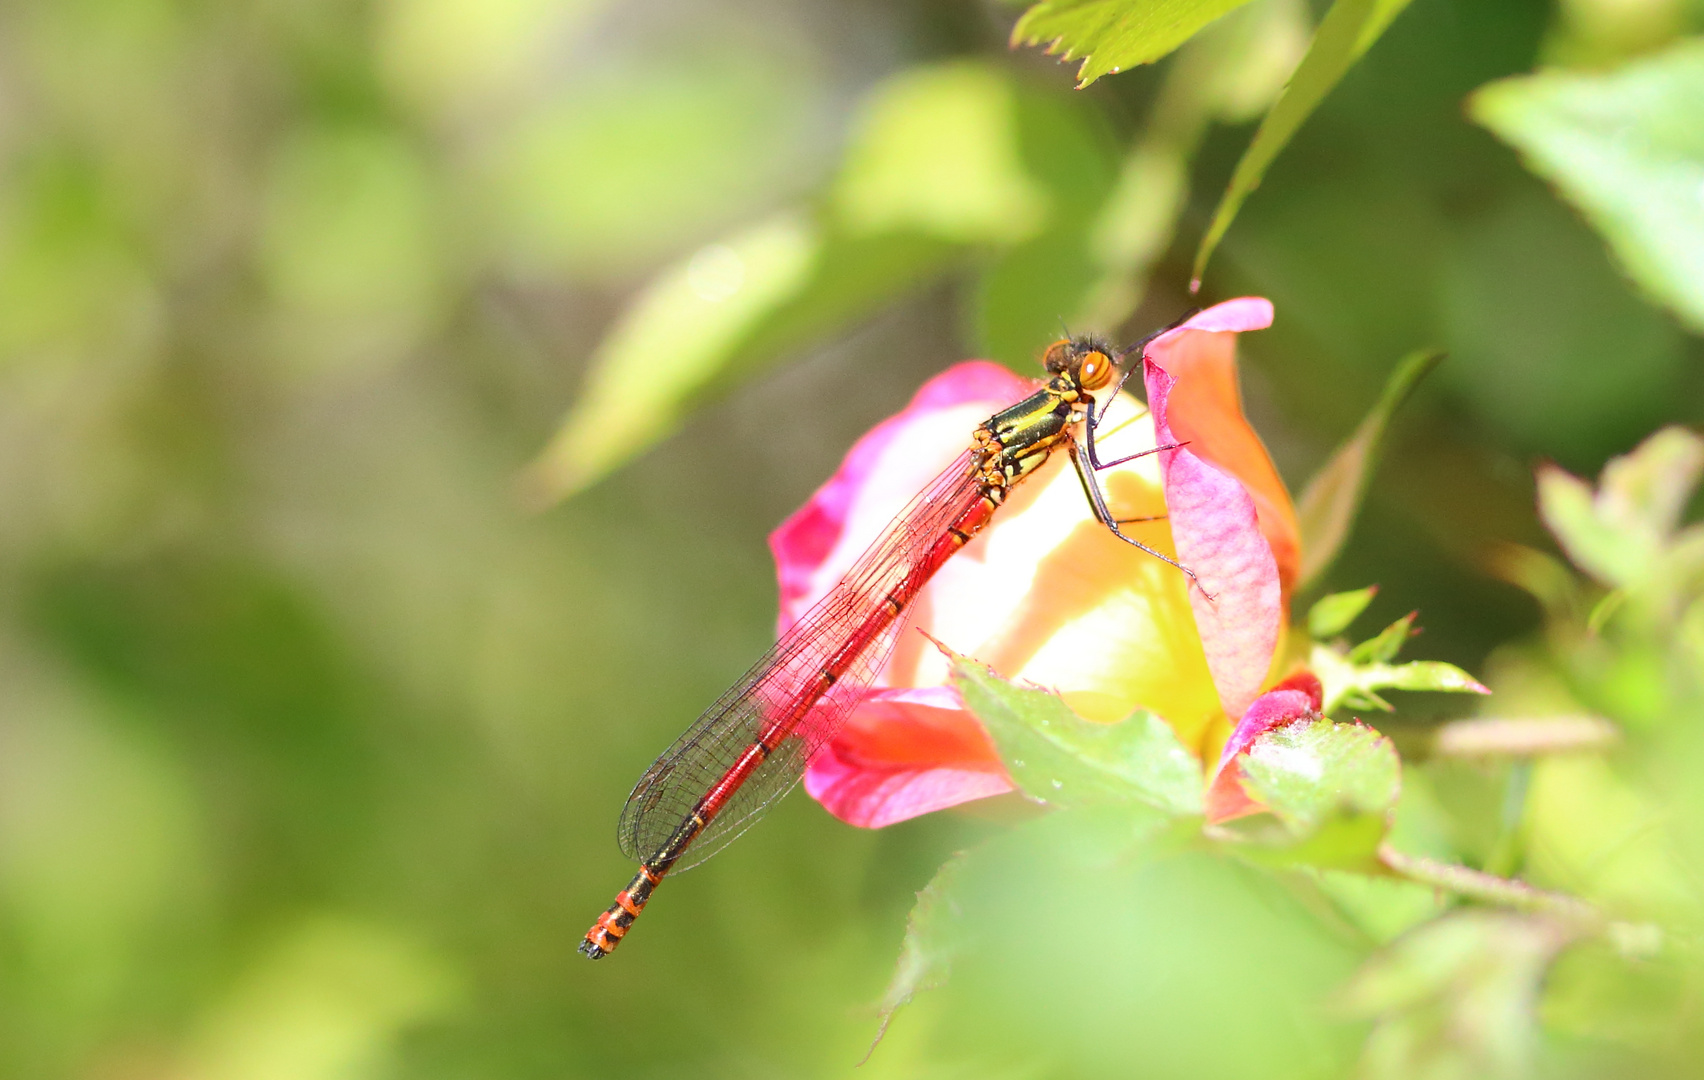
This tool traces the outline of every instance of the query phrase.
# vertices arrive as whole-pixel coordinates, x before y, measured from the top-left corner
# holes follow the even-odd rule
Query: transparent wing
[[[913,499],[837,584],[644,772],[619,817],[618,836],[623,853],[644,862],[661,850],[703,797],[776,720],[801,708],[801,698],[816,692],[824,669],[836,671],[836,681],[810,705],[776,748],[751,774],[672,867],[675,873],[703,862],[751,826],[764,811],[798,782],[811,758],[834,737],[887,662],[904,622],[904,613],[892,618],[887,595],[913,595],[936,569],[929,554],[946,529],[982,499],[972,455],[968,450]]]

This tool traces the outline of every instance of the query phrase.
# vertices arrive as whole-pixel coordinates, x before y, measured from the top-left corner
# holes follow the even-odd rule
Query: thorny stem
[[[1378,849],[1378,861],[1393,873],[1408,880],[1474,900],[1553,919],[1566,939],[1575,940],[1590,937],[1603,937],[1624,959],[1649,958],[1663,951],[1670,934],[1656,924],[1611,920],[1593,904],[1572,896],[1535,888],[1527,884],[1461,866],[1405,854],[1386,843]]]
[[[1379,847],[1378,860],[1392,872],[1409,880],[1482,902],[1525,912],[1559,917],[1584,932],[1594,933],[1607,929],[1608,921],[1596,907],[1575,897],[1536,888],[1518,881],[1500,877],[1464,866],[1443,863],[1424,857],[1402,853],[1387,843]]]

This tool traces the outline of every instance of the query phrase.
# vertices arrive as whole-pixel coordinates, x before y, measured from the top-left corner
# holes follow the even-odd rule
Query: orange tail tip
[[[607,945],[599,943],[599,939],[604,937],[601,925],[589,931],[578,947],[578,951],[592,960],[602,959],[610,954],[618,940],[609,940],[605,938]]]
[[[595,922],[585,935],[578,948],[579,952],[593,960],[601,959],[613,952],[643,909],[664,871],[652,871],[649,866],[641,865],[639,872],[627,888],[617,894],[615,901]]]

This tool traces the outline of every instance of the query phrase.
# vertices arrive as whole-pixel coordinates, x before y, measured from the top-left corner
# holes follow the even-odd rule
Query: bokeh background
[[[622,955],[594,967],[573,954],[581,932],[632,870],[613,844],[613,820],[634,777],[773,638],[774,586],[764,536],[832,471],[853,439],[951,361],[978,354],[1025,366],[1066,319],[1134,335],[1185,310],[1192,251],[1259,115],[1304,46],[1315,8],[1261,0],[1216,42],[1076,91],[1071,67],[1005,43],[1020,8],[968,0],[16,0],[0,8],[0,1074],[20,1079],[364,1080],[369,1077],[797,1077],[844,1074],[865,1052],[913,896],[950,852],[1003,826],[969,812],[859,832],[795,796],[712,865],[670,883]],[[1463,110],[1471,90],[1544,63],[1613,63],[1698,25],[1682,4],[1415,0],[1280,157],[1222,244],[1202,296],[1269,295],[1279,321],[1244,343],[1247,406],[1293,488],[1352,430],[1403,353],[1435,345],[1450,355],[1402,416],[1361,522],[1328,585],[1381,584],[1376,615],[1422,609],[1425,655],[1480,670],[1496,647],[1534,632],[1540,609],[1488,566],[1494,540],[1548,546],[1533,511],[1532,464],[1543,457],[1589,473],[1663,422],[1704,423],[1704,345],[1625,280],[1599,237]],[[1017,969],[1033,998],[1001,998],[980,1023],[1095,1048],[1062,1075],[1244,1075],[1298,1028],[1255,1007],[1340,981],[1355,951],[1284,919],[1288,899],[1219,865],[1184,867],[1144,890],[1123,935],[1078,942],[1051,926]],[[674,266],[715,295],[737,239],[826,207],[898,221],[914,235],[895,248],[824,247],[853,280],[683,404],[642,392],[600,405],[613,425],[653,417],[656,437],[558,501],[536,465],[638,298]],[[962,1075],[978,1022],[920,998],[866,1068],[874,1075]],[[1029,188],[893,197],[880,180],[949,157],[1008,152]],[[939,97],[949,120],[1016,116],[1016,143],[872,136]],[[662,375],[717,331],[685,317],[631,349]],[[1238,49],[1244,83],[1188,98],[1212,72],[1209,48]],[[1179,985],[1221,998],[1239,1017],[1162,1007]],[[1267,974],[1223,990],[1219,951]],[[1145,1041],[1149,1073],[1103,1036],[1110,1029]],[[1455,699],[1415,699],[1414,723],[1467,708]],[[1107,989],[1158,964],[1182,983]],[[1132,172],[1130,148],[1146,146],[1160,165]],[[1326,1069],[1344,1049],[1303,1046]],[[1012,1076],[1056,1073],[1013,1058]]]

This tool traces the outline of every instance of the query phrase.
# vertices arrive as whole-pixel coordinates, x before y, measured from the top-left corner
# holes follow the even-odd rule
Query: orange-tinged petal
[[[1299,528],[1293,502],[1264,445],[1243,414],[1235,352],[1237,336],[1234,332],[1200,332],[1220,328],[1226,331],[1253,330],[1271,324],[1271,303],[1259,298],[1243,298],[1218,305],[1150,343],[1144,352],[1178,381],[1170,402],[1170,428],[1176,440],[1188,443],[1191,452],[1240,480],[1253,500],[1259,516],[1259,525],[1276,558],[1284,594],[1287,598],[1301,566]]]
[[[1236,476],[1198,455],[1192,444],[1159,452],[1172,535],[1180,561],[1194,573],[1197,586],[1187,594],[1214,683],[1226,716],[1241,716],[1255,698],[1273,662],[1284,617],[1281,581],[1272,547],[1260,529],[1258,509],[1249,491]],[[1247,299],[1219,305],[1201,313],[1149,346],[1143,365],[1157,441],[1163,445],[1182,442],[1173,424],[1193,420],[1173,400],[1187,407],[1198,402],[1179,389],[1187,385],[1158,361],[1211,353],[1207,347],[1190,344],[1199,338],[1233,342],[1237,330],[1258,328],[1270,320],[1271,306],[1262,300]],[[1186,372],[1200,372],[1184,362]]]

